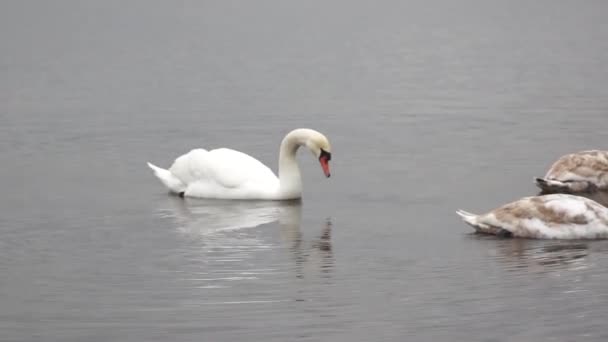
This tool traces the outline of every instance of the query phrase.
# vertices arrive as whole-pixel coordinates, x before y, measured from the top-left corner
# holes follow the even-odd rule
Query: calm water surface
[[[475,238],[453,213],[458,208],[481,212],[536,191],[531,181],[562,153],[588,148],[607,148],[608,92],[608,3],[601,1],[385,1],[377,2],[323,1],[260,1],[3,1],[0,6],[0,334],[1,341],[603,341],[608,340],[608,242],[560,242]],[[228,146],[247,152],[275,169],[279,142],[286,132],[295,127],[313,127],[327,134],[333,143],[332,178],[327,181],[310,153],[299,154],[306,188],[303,203],[205,201],[170,197],[145,166],[148,160],[164,166],[191,148]]]

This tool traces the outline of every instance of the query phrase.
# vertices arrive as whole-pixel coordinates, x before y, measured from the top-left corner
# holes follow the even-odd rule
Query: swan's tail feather
[[[471,213],[463,210],[457,210],[456,213],[461,217],[464,222],[474,227],[477,226],[477,215]]]
[[[591,192],[593,189],[593,185],[588,182],[584,181],[574,181],[564,182],[556,180],[547,179],[538,177],[534,179],[535,183],[541,190],[541,194],[564,193]]]
[[[171,192],[176,193],[183,193],[185,190],[185,185],[169,171],[156,166],[149,162],[146,164],[153,170],[155,175]]]
[[[463,221],[475,229],[476,233],[487,233],[490,228],[488,225],[481,222],[479,222],[479,216],[475,214],[462,210],[457,210],[456,213],[461,217]]]
[[[483,218],[480,219],[480,216],[467,212],[463,210],[459,210],[455,212],[463,219],[463,221],[475,229],[475,234],[485,234],[494,235],[505,238],[509,238],[514,236],[513,232],[507,228],[496,227],[486,223],[482,222]]]

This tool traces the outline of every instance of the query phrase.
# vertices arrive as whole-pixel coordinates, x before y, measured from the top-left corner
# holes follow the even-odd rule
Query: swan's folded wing
[[[208,151],[201,149],[194,149],[189,152],[177,158],[169,169],[170,172],[177,178],[187,185],[205,178],[207,173],[205,165],[206,156]]]
[[[191,173],[201,172],[197,176],[206,178],[215,182],[225,188],[236,188],[250,182],[261,184],[278,181],[271,169],[256,159],[244,153],[230,149],[222,148],[210,151],[200,158],[194,158],[191,162]]]

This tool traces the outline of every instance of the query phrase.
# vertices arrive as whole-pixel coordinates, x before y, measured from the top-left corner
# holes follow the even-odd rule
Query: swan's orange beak
[[[330,177],[330,170],[328,162],[328,160],[324,158],[319,158],[320,163],[324,173],[326,177]]]
[[[330,178],[330,173],[329,162],[331,159],[331,155],[330,153],[323,150],[321,150],[321,154],[319,158],[319,161],[326,177]]]

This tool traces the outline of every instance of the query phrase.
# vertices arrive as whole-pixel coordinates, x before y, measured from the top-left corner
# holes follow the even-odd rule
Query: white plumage
[[[318,157],[329,178],[329,171],[330,148],[328,140],[319,132],[309,129],[296,129],[287,134],[281,144],[279,156],[279,178],[274,174],[271,169],[256,159],[244,153],[226,148],[221,148],[208,151],[201,148],[192,150],[176,159],[167,171],[148,162],[148,166],[152,169],[159,180],[173,193],[191,197],[226,199],[250,199],[277,200],[296,199],[301,197],[302,189],[300,173],[295,156],[298,146],[306,146]]]

